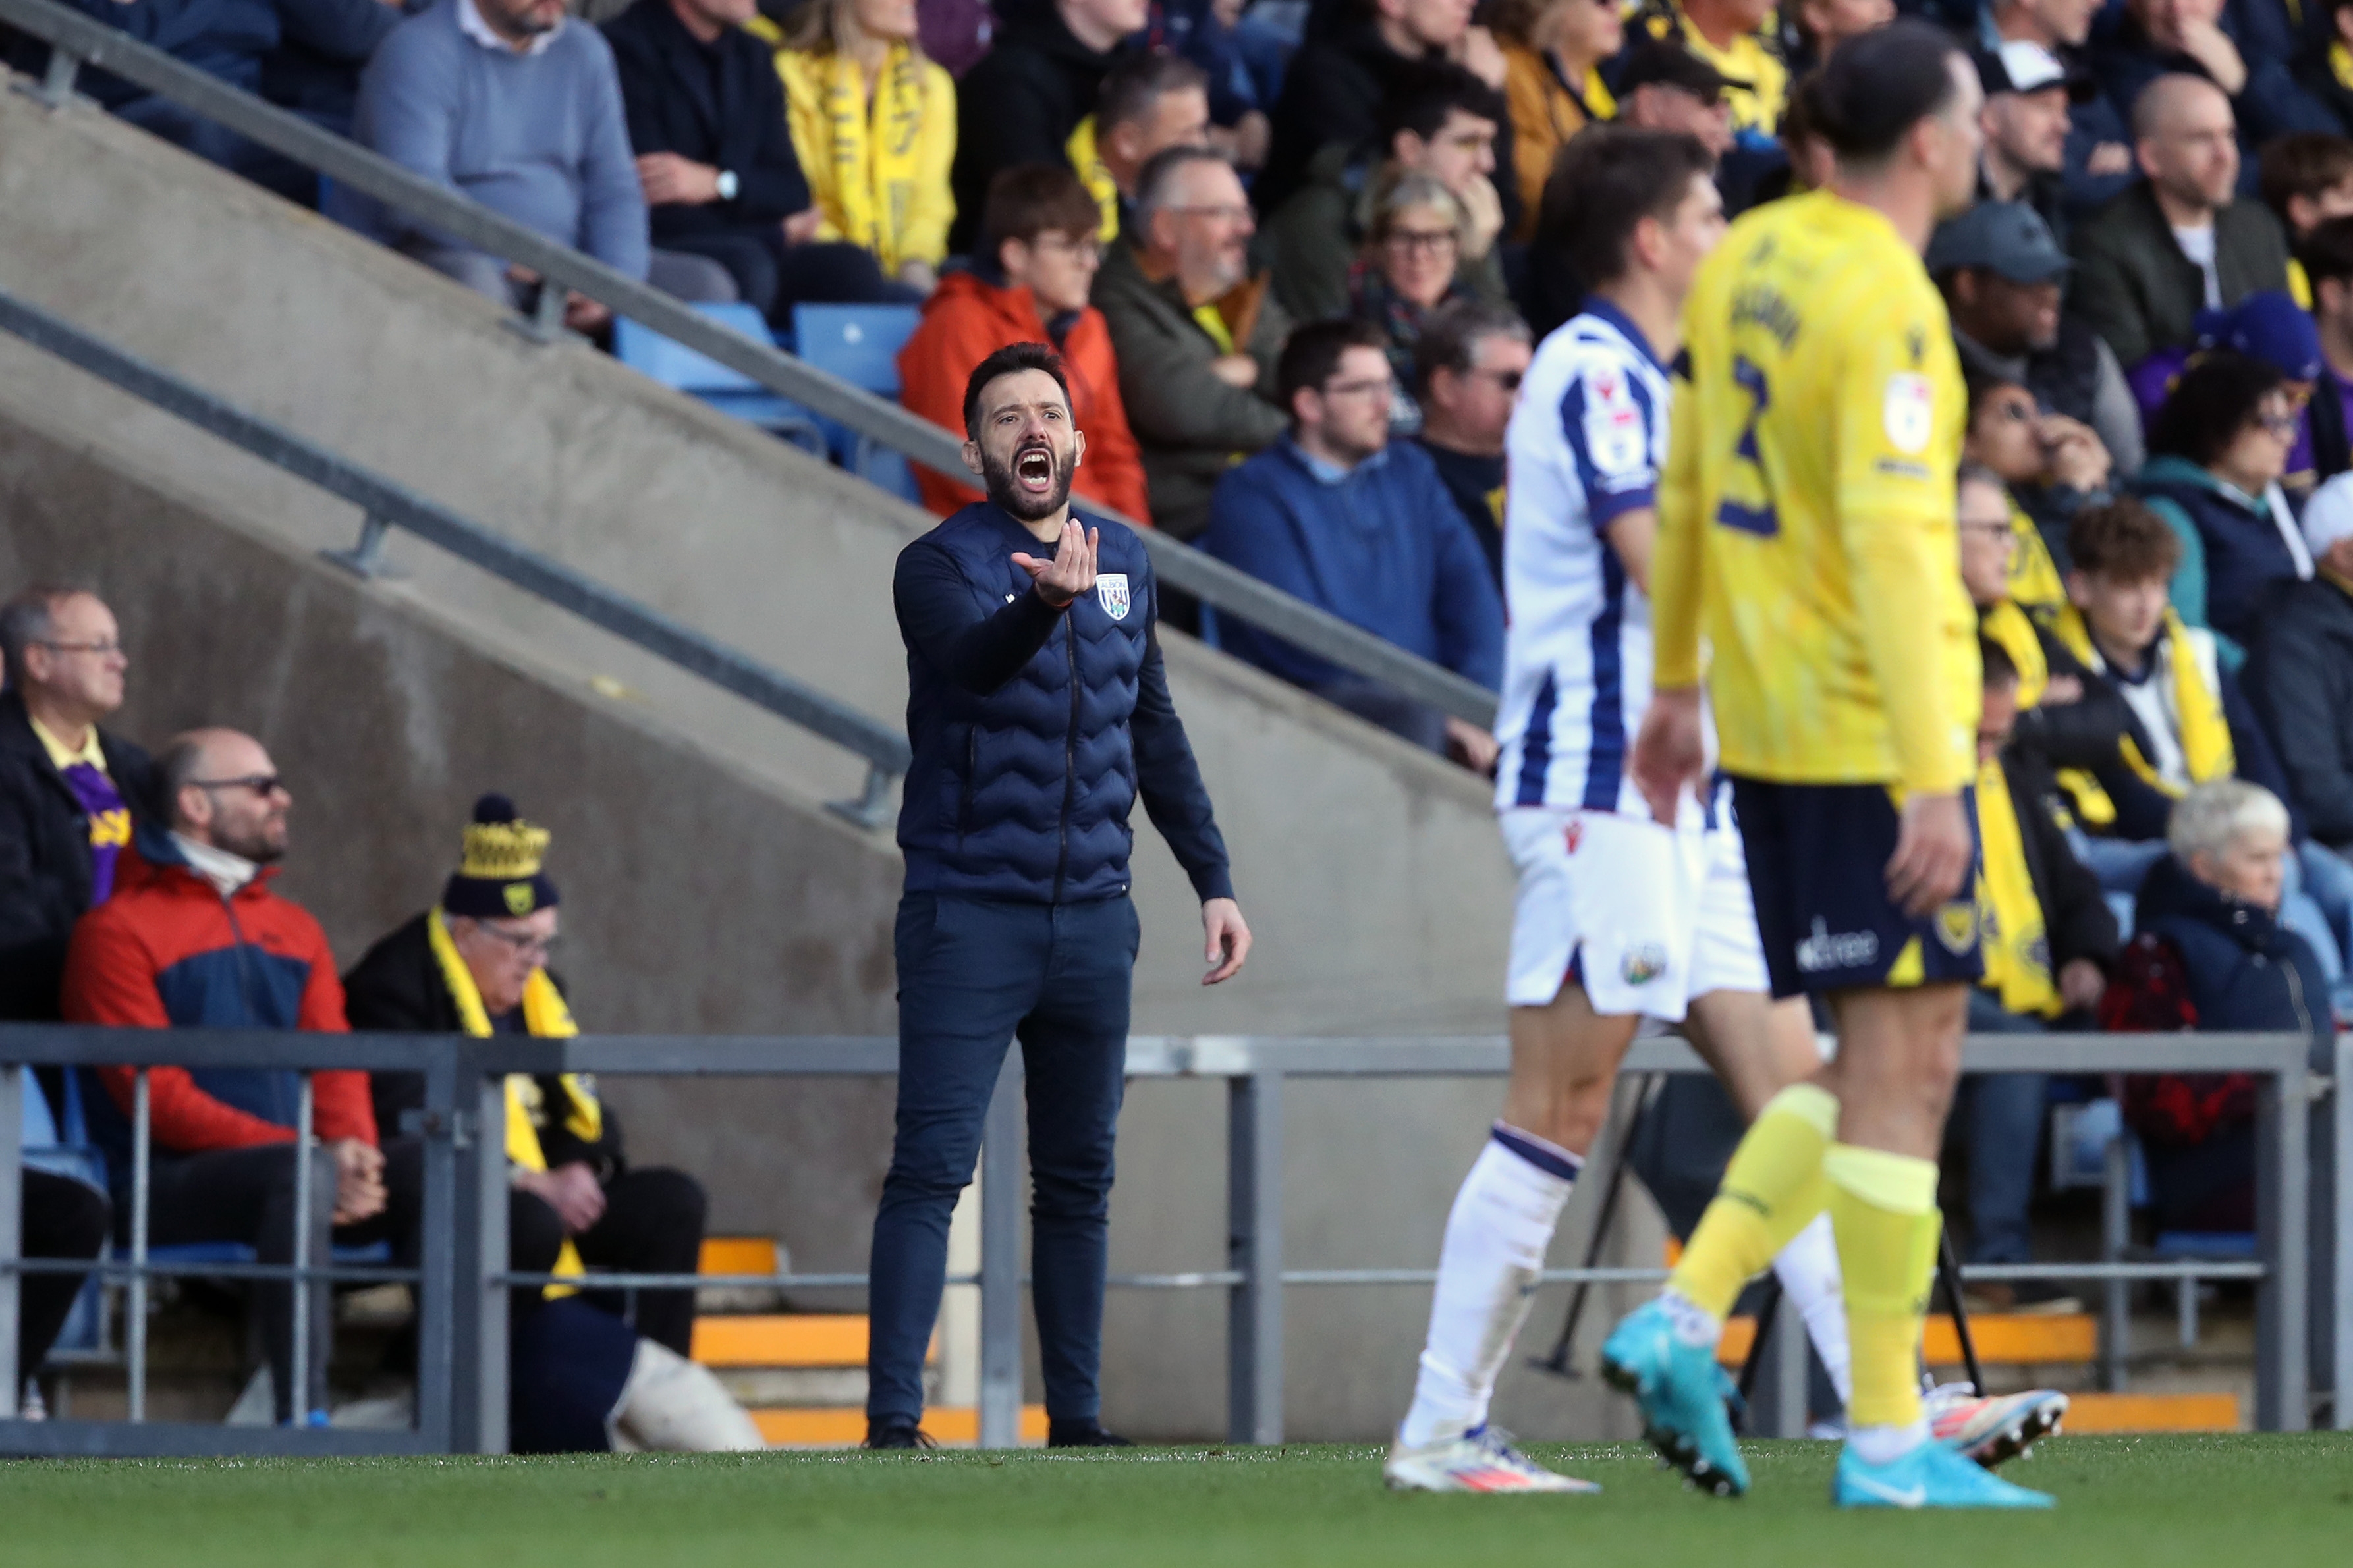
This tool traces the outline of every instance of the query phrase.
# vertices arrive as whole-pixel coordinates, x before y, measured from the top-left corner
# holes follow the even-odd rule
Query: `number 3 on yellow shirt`
[[[1750,506],[1733,500],[1728,493],[1719,503],[1715,519],[1721,525],[1767,539],[1776,536],[1780,529],[1762,470],[1757,435],[1757,422],[1769,406],[1770,397],[1764,372],[1745,355],[1736,355],[1732,367],[1735,381],[1754,397],[1751,412],[1736,447],[1736,457],[1746,468],[1734,470],[1754,475],[1753,490],[1758,504]],[[1731,475],[1727,475],[1726,491],[1732,488]]]

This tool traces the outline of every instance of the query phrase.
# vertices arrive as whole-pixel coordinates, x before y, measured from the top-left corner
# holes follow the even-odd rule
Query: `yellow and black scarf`
[[[2006,1011],[2032,1016],[2056,1017],[2065,1007],[2051,972],[2047,923],[2024,854],[2024,834],[1999,757],[1981,763],[1975,790],[1980,847],[1979,908],[1987,912],[1990,929],[1983,932],[1984,985],[1997,993]]]
[[[537,1080],[526,1074],[510,1074],[504,1082],[506,1110],[505,1149],[507,1158],[522,1170],[543,1173],[548,1167],[537,1128],[544,1100]],[[494,1031],[477,986],[455,944],[440,910],[428,911],[427,927],[430,946],[466,1032],[475,1037],[489,1037]],[[536,968],[525,983],[522,1004],[526,1031],[534,1037],[569,1037],[579,1032],[565,1003],[543,968]],[[565,1127],[584,1142],[593,1142],[602,1136],[601,1105],[588,1075],[566,1073],[559,1078],[565,1098]],[[565,1239],[553,1273],[584,1275],[585,1267],[570,1238]],[[550,1286],[549,1298],[570,1293],[570,1288]]]

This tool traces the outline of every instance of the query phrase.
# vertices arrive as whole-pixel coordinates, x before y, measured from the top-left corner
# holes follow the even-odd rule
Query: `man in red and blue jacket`
[[[168,826],[142,823],[120,867],[114,897],[79,923],[68,954],[61,1006],[69,1021],[133,1027],[208,1027],[347,1032],[343,992],[326,937],[314,917],[269,887],[286,847],[290,795],[260,743],[237,731],[206,729],[174,740],[156,764]],[[292,1071],[157,1067],[148,1072],[153,1145],[148,1213],[151,1245],[233,1240],[251,1246],[261,1263],[291,1263],[294,1252],[298,1077]],[[391,1170],[379,1145],[365,1071],[329,1070],[313,1074],[314,1130],[322,1144],[313,1170],[311,1258],[325,1262],[331,1226],[335,1241],[413,1240],[418,1184],[414,1148],[398,1149]],[[291,1388],[292,1289],[274,1281],[259,1289],[280,1419],[322,1420],[332,1291],[312,1289],[308,1387],[299,1404]],[[128,1215],[134,1068],[96,1068],[104,1093],[90,1096],[92,1139],[107,1151],[118,1215]]]

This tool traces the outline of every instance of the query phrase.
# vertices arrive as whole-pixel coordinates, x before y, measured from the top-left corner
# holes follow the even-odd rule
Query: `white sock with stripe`
[[[1829,1214],[1818,1215],[1775,1258],[1772,1266],[1788,1301],[1799,1310],[1809,1335],[1843,1405],[1851,1398],[1851,1361],[1840,1267]]]

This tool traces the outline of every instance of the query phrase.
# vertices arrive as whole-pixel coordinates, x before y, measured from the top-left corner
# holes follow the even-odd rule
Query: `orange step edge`
[[[1980,1362],[2005,1364],[2037,1364],[2090,1362],[2097,1356],[2097,1321],[2089,1315],[1980,1314],[1969,1319],[1974,1343]],[[1933,1366],[1949,1366],[1962,1363],[1958,1336],[1949,1315],[1928,1318],[1923,1340],[1924,1359]],[[1716,1352],[1719,1363],[1737,1366],[1747,1359],[1757,1329],[1753,1319],[1739,1316],[1727,1321]]]
[[[2087,1393],[2073,1394],[2062,1431],[2068,1434],[2174,1432],[2233,1432],[2242,1429],[2239,1396],[2227,1392],[2175,1394]]]
[[[777,1260],[777,1243],[771,1237],[713,1237],[702,1239],[699,1257],[697,1272],[707,1275],[776,1274]]]
[[[765,1408],[748,1412],[771,1447],[857,1447],[864,1441],[867,1422],[862,1410],[833,1408]],[[923,1428],[943,1445],[969,1445],[977,1442],[977,1412],[970,1407],[934,1407],[925,1413]],[[1025,1405],[1021,1412],[1019,1430],[1023,1444],[1042,1444],[1047,1437],[1048,1421],[1043,1405]]]
[[[855,1314],[762,1314],[737,1316],[703,1316],[695,1321],[691,1359],[704,1366],[740,1368],[821,1368],[862,1367],[867,1363],[869,1344],[868,1319]],[[936,1334],[926,1358],[928,1363],[938,1358]]]

